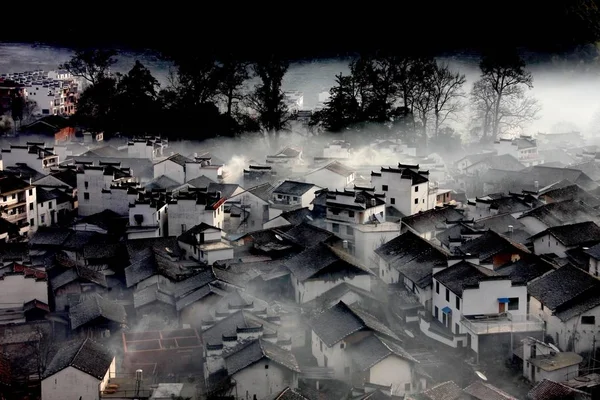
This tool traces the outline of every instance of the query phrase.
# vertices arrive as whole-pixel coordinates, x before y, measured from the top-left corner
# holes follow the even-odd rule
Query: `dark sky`
[[[194,9],[162,2],[158,8],[131,9],[97,5],[98,10],[90,10],[78,15],[74,10],[48,23],[23,24],[19,19],[7,23],[14,29],[4,29],[0,35],[0,41],[46,42],[69,46],[100,46],[142,48],[187,52],[213,50],[219,52],[230,52],[249,57],[254,57],[268,53],[275,53],[294,58],[333,56],[350,52],[386,48],[395,51],[418,51],[435,52],[468,49],[484,49],[501,45],[524,46],[534,50],[554,51],[598,38],[600,18],[595,0],[543,1],[534,0],[438,1],[399,1],[382,3],[362,2],[353,7],[349,1],[338,5],[296,2],[280,2],[269,6],[248,2],[244,8],[228,2],[211,2],[210,8],[197,8],[201,3],[194,3]]]

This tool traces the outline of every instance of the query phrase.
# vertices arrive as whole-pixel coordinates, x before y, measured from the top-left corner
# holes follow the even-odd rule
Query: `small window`
[[[33,189],[29,189],[29,195],[32,196],[33,194]]]
[[[90,197],[89,193],[85,192],[84,193],[84,200],[89,200],[90,198]]]
[[[34,208],[34,204],[33,203],[29,203],[29,209],[31,212]]]
[[[41,217],[41,224],[44,224],[45,222],[45,217],[43,214]]]
[[[353,211],[348,211],[348,217],[353,218],[355,216],[355,212]]]
[[[181,233],[183,233],[187,231],[186,224],[181,224]]]
[[[339,233],[340,230],[339,225],[340,224],[335,223],[333,224],[332,225],[332,231],[335,233]]]
[[[415,205],[418,205],[418,199],[415,199],[414,202]]]
[[[439,310],[437,306],[434,306],[434,316],[437,320],[439,317]]]
[[[12,197],[10,198],[15,199],[16,198],[16,194],[12,194]]]
[[[343,342],[341,343],[340,344],[340,348],[343,349],[345,348],[345,343]]]
[[[7,201],[7,197],[5,196],[3,196],[3,201],[6,202]]]
[[[582,316],[581,319],[581,323],[584,325],[595,325],[595,316],[591,315],[593,316]]]
[[[53,208],[52,202],[50,201],[48,205],[48,208],[51,209]]]
[[[323,342],[321,341],[319,342],[320,346],[320,350],[322,353],[323,349]]]
[[[32,219],[34,218],[30,219],[30,225],[31,227],[35,226],[34,219]]]
[[[411,388],[411,383],[405,383],[404,388],[405,393],[406,393],[410,392]]]
[[[445,297],[447,302],[451,301],[449,300],[450,298],[450,292],[448,288],[446,288],[446,293]]]
[[[440,287],[439,282],[436,281],[436,293],[439,294],[439,289]]]
[[[353,235],[353,227],[348,225],[346,227],[346,234],[349,235]]]
[[[393,206],[395,203],[395,198],[390,198],[390,202]]]
[[[269,369],[269,365],[267,364],[265,364],[265,369]]]
[[[388,191],[388,185],[382,185],[382,191]]]
[[[518,297],[516,298],[509,298],[508,308],[509,312],[511,310],[519,310],[519,299]]]
[[[458,323],[455,323],[455,334],[459,334],[460,332],[460,327]]]
[[[415,186],[415,192],[418,192],[419,190],[419,186]]]
[[[459,310],[460,310],[460,298],[457,296],[456,295],[455,301],[456,309]]]
[[[85,189],[88,189],[89,185],[89,182],[87,181],[85,181],[84,184]]]

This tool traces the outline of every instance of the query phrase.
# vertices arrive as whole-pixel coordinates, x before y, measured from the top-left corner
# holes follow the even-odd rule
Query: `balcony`
[[[328,212],[326,216],[327,219],[334,221],[338,221],[350,223],[356,223],[356,216],[349,217],[347,213],[341,213],[337,214],[337,215],[330,212]]]
[[[532,315],[514,315],[508,312],[499,314],[476,316],[461,316],[461,322],[465,328],[478,335],[485,334],[492,334],[516,332],[530,332],[543,330],[544,326],[544,322],[540,319]]]
[[[4,219],[12,223],[16,223],[18,221],[27,219],[27,212],[25,211],[23,212],[10,214],[4,214]]]

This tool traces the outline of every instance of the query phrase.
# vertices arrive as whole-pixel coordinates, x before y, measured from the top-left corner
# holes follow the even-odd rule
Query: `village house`
[[[561,382],[579,377],[579,364],[583,361],[583,357],[576,353],[572,352],[561,352],[556,346],[547,344],[529,336],[521,341],[522,345],[517,350],[522,351],[523,367],[523,376],[529,381],[534,384],[546,379],[557,382]]]
[[[115,357],[109,349],[90,339],[86,339],[73,342],[63,346],[50,362],[47,367],[41,384],[41,395],[44,400],[63,400],[70,397],[85,400],[100,400],[100,395],[107,387],[110,377],[115,374],[116,368]]]
[[[40,269],[30,267],[26,267],[17,263],[12,263],[0,269],[0,312],[2,316],[0,319],[0,324],[7,324],[22,323],[43,318],[49,312],[48,285],[47,273]]]
[[[539,156],[536,140],[530,136],[522,135],[514,139],[500,139],[494,142],[494,148],[499,155],[509,154],[516,158],[520,162],[527,167],[543,164],[544,160]]]
[[[371,186],[378,192],[384,192],[386,199],[386,204],[395,208],[404,215],[409,216],[419,212],[428,210],[436,206],[430,203],[429,183],[428,172],[419,170],[419,165],[408,165],[398,164],[397,168],[388,168],[382,167],[380,172],[371,172]]]
[[[505,195],[502,193],[497,193],[475,198],[475,201],[469,201],[467,207],[467,214],[468,216],[477,220],[497,215],[508,214],[516,218],[520,216],[533,208],[531,207],[539,204],[534,198],[529,198],[525,199],[521,196],[509,194],[510,195]]]
[[[286,180],[273,189],[271,193],[269,215],[269,219],[275,217],[283,212],[310,206],[311,202],[315,197],[315,193],[322,188],[314,184],[289,180]]]
[[[233,195],[226,200],[225,225],[224,229],[228,232],[243,233],[259,230],[267,227],[263,225],[270,220],[270,207],[271,195],[274,188],[270,183],[264,183],[240,192]]]
[[[338,161],[333,161],[319,168],[304,175],[304,180],[320,187],[329,189],[330,190],[344,190],[344,189],[352,186],[355,178],[355,172]]]
[[[466,242],[455,250],[456,255],[479,261],[475,263],[490,269],[496,269],[502,266],[519,260],[532,254],[525,246],[513,240],[509,237],[498,233],[493,230],[488,230],[482,235]]]
[[[59,163],[59,156],[54,153],[53,148],[45,146],[45,143],[41,142],[27,142],[26,145],[12,145],[7,149],[1,149],[2,159],[2,164],[4,168],[15,165],[19,163],[23,163],[37,171],[43,174],[47,174],[53,168],[57,167]]]
[[[536,234],[531,237],[535,254],[555,254],[559,257],[565,257],[567,251],[578,247],[590,247],[600,242],[600,227],[593,222],[591,221],[552,227]]]
[[[297,225],[303,222],[312,222],[318,225],[320,221],[316,221],[319,217],[314,210],[310,210],[309,208],[300,208],[300,209],[284,212],[273,218],[269,220],[263,224],[263,229],[269,229],[289,225]]]
[[[224,232],[219,228],[202,223],[188,230],[178,237],[179,246],[187,257],[212,266],[216,261],[232,259],[234,256],[234,248],[224,240]]]
[[[475,154],[470,154],[458,160],[454,163],[454,167],[459,174],[465,174],[468,167],[472,165],[476,164],[497,154],[494,150],[491,152],[487,152]]]
[[[75,182],[72,187],[70,184],[59,179],[53,175],[47,175],[40,179],[33,181],[37,193],[46,192],[51,196],[55,198],[56,205],[55,209],[56,215],[56,222],[60,223],[68,221],[72,217],[73,211],[77,209],[78,205],[76,183],[76,172],[73,170],[73,178],[75,178]]]
[[[445,265],[449,253],[409,231],[389,241],[375,250],[379,260],[379,277],[388,284],[401,284],[418,298],[418,302],[427,308],[431,310],[432,288],[432,273],[436,266]]]
[[[550,380],[544,379],[528,392],[527,396],[527,400],[558,400],[567,399],[588,400],[592,400],[592,395],[583,391],[568,386],[563,383]]]
[[[512,155],[508,154],[498,155],[488,154],[480,160],[464,168],[464,174],[471,178],[475,178],[480,176],[487,171],[491,169],[507,171],[520,171],[527,168]]]
[[[338,285],[345,282],[370,292],[373,273],[356,259],[342,250],[323,243],[319,243],[307,249],[285,262],[285,266],[292,272],[292,282],[296,303],[304,303],[314,299],[321,294]]]
[[[600,222],[600,212],[575,200],[563,200],[565,201],[554,202],[540,206],[522,214],[518,219],[525,226],[527,231],[534,235],[546,230],[546,229],[563,225],[591,221]]]
[[[273,169],[271,165],[259,165],[251,164],[243,170],[243,187],[252,187],[266,183],[272,183],[276,178],[277,173]]]
[[[349,159],[351,155],[351,144],[343,140],[334,140],[323,147],[322,158],[327,160],[336,159]]]
[[[182,234],[192,227],[204,223],[222,229],[224,226],[224,220],[225,216],[224,207],[225,199],[220,192],[210,192],[205,189],[190,189],[187,191],[178,192],[168,203],[168,236],[178,236]]]
[[[452,347],[466,347],[479,355],[488,355],[501,354],[502,346],[494,346],[490,343],[501,343],[506,340],[497,336],[512,332],[542,332],[541,321],[527,316],[527,285],[522,282],[513,282],[510,276],[500,274],[488,268],[463,260],[453,258],[449,260],[447,267],[438,267],[433,275],[432,313],[434,319],[447,329],[448,335],[436,337],[436,332],[425,319],[421,319],[421,330],[427,335],[435,338]]]
[[[208,159],[193,160],[178,154],[174,154],[154,164],[154,177],[155,179],[161,176],[165,176],[181,184],[183,184],[198,177],[205,176],[214,181],[220,181],[223,177],[223,165],[213,165],[210,158]]]
[[[463,400],[465,395],[462,389],[453,381],[447,381],[436,385],[421,392],[405,396],[405,400]]]
[[[20,128],[21,132],[26,133],[44,136],[48,136],[52,138],[55,146],[71,142],[75,137],[75,129],[74,124],[70,123],[68,119],[59,115],[48,115]]]
[[[148,137],[144,138],[135,138],[127,142],[127,157],[132,158],[141,158],[154,160],[163,156],[164,151],[168,146],[168,141],[157,137]]]
[[[267,155],[266,160],[266,164],[271,164],[274,168],[291,169],[302,164],[303,163],[302,154],[302,150],[287,146],[274,155]]]
[[[96,166],[89,164],[83,164],[77,173],[77,191],[80,198],[78,204],[78,212],[79,216],[88,216],[109,209],[120,215],[129,215],[129,203],[133,201],[137,196],[137,192],[131,193],[130,189],[138,186],[137,181],[129,168],[121,167],[120,163],[105,163],[101,162]]]
[[[32,185],[18,178],[4,173],[0,175],[0,209],[1,211],[0,216],[5,220],[17,227],[21,236],[31,236],[37,229],[37,211],[36,188]]]
[[[36,188],[37,216],[38,214],[37,227],[46,226],[52,226],[58,222],[57,213],[58,206],[57,201],[59,195],[56,193]]]
[[[127,314],[123,305],[117,302],[113,299],[107,298],[97,293],[93,293],[82,297],[78,302],[73,302],[69,309],[69,314],[70,328],[77,335],[84,338],[107,338],[119,332],[127,323]]]
[[[427,240],[433,240],[436,236],[438,234],[447,228],[449,223],[463,220],[464,216],[463,212],[455,207],[450,205],[439,208],[436,208],[416,213],[413,215],[409,215],[401,219],[401,232],[410,231],[418,235]]]
[[[589,207],[597,209],[600,205],[600,199],[586,191],[577,185],[574,184],[570,184],[565,186],[556,188],[552,188],[541,193],[538,198],[546,204],[568,200],[575,200]]]
[[[127,239],[137,239],[151,237],[158,237],[167,235],[167,199],[163,196],[152,196],[151,194],[139,193],[137,199],[133,202],[129,204],[129,223],[127,229]]]
[[[546,333],[557,347],[565,351],[574,351],[578,353],[593,350],[595,337],[599,333],[597,321],[600,317],[600,280],[571,265],[565,265],[529,283],[528,292],[530,297],[529,304],[529,313],[537,316],[545,322]]]

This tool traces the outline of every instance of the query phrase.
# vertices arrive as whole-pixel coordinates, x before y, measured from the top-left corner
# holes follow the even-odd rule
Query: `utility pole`
[[[592,371],[596,370],[595,369],[595,363],[596,359],[595,350],[595,344],[596,340],[595,337],[595,333],[593,337],[592,348],[591,356],[592,366]]]

